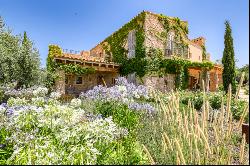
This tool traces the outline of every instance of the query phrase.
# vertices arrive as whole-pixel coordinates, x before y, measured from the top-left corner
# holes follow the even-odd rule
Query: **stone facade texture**
[[[61,73],[62,77],[62,79],[58,81],[56,85],[60,91],[68,93],[68,89],[74,89],[74,93],[78,94],[82,91],[88,90],[97,85],[103,83],[98,79],[102,75],[108,87],[109,86],[113,85],[114,81],[113,80],[119,76],[118,72],[106,72],[104,71],[97,73],[89,75],[82,75],[83,80],[82,81],[83,83],[79,85],[75,83],[76,75],[66,75],[69,82],[65,85],[65,74]],[[144,45],[147,52],[150,47],[162,50],[163,54],[165,52],[167,40],[163,38],[160,34],[164,32],[165,30],[162,24],[159,20],[157,15],[150,12],[146,12],[145,19],[143,25],[144,32],[145,36]],[[148,75],[143,77],[143,82],[146,86],[155,88],[163,92],[169,91],[175,89],[175,75],[171,74],[167,74],[162,77],[152,75]],[[186,37],[184,40],[188,43],[188,54],[186,58],[191,61],[202,62],[202,55],[203,51],[201,47],[205,45],[205,38],[201,37],[191,40]],[[104,47],[110,47],[105,41],[101,42],[89,51],[85,51],[81,53],[84,58],[91,61],[96,61],[105,62],[106,56],[107,56],[105,52]],[[207,76],[210,80],[210,84],[208,81],[210,91],[217,91],[218,87],[222,82],[222,71],[221,67],[217,67],[209,71]],[[201,69],[196,68],[192,70],[190,67],[189,72],[190,77],[189,80],[189,88],[193,89],[194,85],[198,83],[201,87]],[[124,48],[130,53],[129,57],[135,56],[133,50],[135,42],[134,36],[129,32],[128,38],[124,40]],[[131,81],[138,83],[137,79],[129,75],[129,79],[135,79]],[[187,22],[183,21],[182,22],[187,24]],[[132,41],[134,43],[128,43]],[[66,88],[63,90],[63,86]],[[73,58],[77,58],[77,56]]]
[[[82,92],[84,92],[93,88],[94,86],[101,85],[109,87],[115,84],[114,79],[118,77],[119,74],[117,73],[105,72],[97,72],[93,74],[78,75],[70,74],[66,74],[61,70],[57,72],[60,73],[61,78],[60,76],[59,78],[56,82],[56,90],[62,94],[67,94],[78,95]],[[81,77],[82,79],[82,83],[78,84],[77,83],[76,81],[77,77]],[[105,82],[105,83],[102,81],[102,77]],[[66,80],[67,78],[67,82]]]

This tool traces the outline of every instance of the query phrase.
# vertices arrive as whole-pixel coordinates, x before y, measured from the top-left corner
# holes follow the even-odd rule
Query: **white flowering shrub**
[[[48,89],[44,87],[39,87],[33,91],[33,95],[37,97],[43,97],[48,93]]]
[[[33,104],[39,106],[43,106],[45,103],[45,99],[42,97],[35,97],[37,98],[32,98],[31,100]]]
[[[10,134],[6,139],[7,143],[13,145],[13,152],[6,162],[8,164],[96,164],[98,156],[102,155],[102,150],[107,148],[111,145],[128,135],[127,129],[119,127],[115,122],[114,124],[112,117],[105,118],[100,115],[96,115],[86,112],[80,108],[82,102],[79,98],[72,99],[69,104],[63,104],[58,101],[60,94],[56,92],[52,92],[49,97],[45,97],[49,91],[45,88],[39,87],[31,92],[29,97],[10,97],[7,103],[2,103],[0,106],[0,131],[4,129]]]
[[[17,97],[17,98],[12,97],[7,101],[9,102],[7,102],[9,106],[19,106],[26,105],[28,101],[29,100],[24,99],[26,98],[21,98]]]
[[[62,96],[61,95],[59,92],[51,92],[50,97],[50,98],[58,100],[56,99],[58,99]]]
[[[72,102],[74,106],[73,108],[66,105],[52,105],[46,104],[40,105],[40,97],[38,98],[32,98],[31,102],[20,102],[22,99],[12,99],[6,104],[0,105],[0,117],[6,117],[1,119],[0,123],[1,127],[5,127],[11,134],[8,141],[14,145],[14,151],[11,157],[7,161],[8,164],[96,164],[98,155],[102,155],[98,147],[107,145],[118,139],[123,137],[128,134],[127,130],[119,127],[113,122],[112,117],[104,118],[90,114],[85,113],[85,111],[79,108],[75,110],[75,106],[79,106],[79,99],[76,99]]]
[[[147,99],[147,89],[143,86],[136,86],[132,84],[122,84],[120,80],[120,84],[114,86],[109,88],[98,86],[93,89],[80,98],[74,98],[68,103],[62,103],[58,100],[62,94],[55,92],[48,94],[48,89],[41,87],[23,89],[17,90],[11,89],[6,92],[10,98],[7,102],[0,104],[0,137],[5,139],[3,145],[0,140],[0,151],[2,146],[9,146],[10,151],[8,152],[10,156],[5,158],[4,163],[9,164],[81,164],[144,164],[148,162],[142,150],[140,143],[136,141],[135,135],[135,131],[139,121],[138,112],[130,110],[147,110],[152,112],[154,108],[149,104],[139,104],[138,101]],[[5,137],[1,137],[1,131],[6,131]],[[86,109],[86,102],[91,106]],[[114,106],[110,105],[109,101],[113,102]],[[96,101],[101,103],[99,108]],[[0,156],[0,164],[2,159]]]
[[[80,99],[75,98],[71,100],[70,105],[74,107],[75,108],[80,107],[82,103]]]

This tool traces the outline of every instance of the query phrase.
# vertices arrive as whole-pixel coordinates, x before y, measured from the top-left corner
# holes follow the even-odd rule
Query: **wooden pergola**
[[[119,65],[112,62],[107,63],[107,62],[94,61],[79,59],[73,59],[62,57],[55,57],[54,59],[57,63],[68,64],[75,64],[79,65],[83,67],[91,67],[95,69],[96,71],[105,72],[118,72],[119,70]]]

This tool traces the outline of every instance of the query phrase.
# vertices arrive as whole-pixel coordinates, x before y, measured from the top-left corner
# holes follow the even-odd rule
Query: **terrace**
[[[119,68],[119,65],[113,62],[106,62],[103,58],[89,55],[89,52],[85,51],[83,51],[79,53],[75,51],[75,53],[74,54],[71,50],[71,53],[64,52],[61,56],[55,56],[54,59],[57,63],[68,64],[75,64],[79,65],[83,67],[91,67],[95,69],[96,71],[105,72],[118,72]]]

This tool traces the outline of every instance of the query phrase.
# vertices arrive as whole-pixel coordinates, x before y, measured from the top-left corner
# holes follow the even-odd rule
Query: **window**
[[[76,76],[76,84],[82,84],[82,77],[78,76]]]
[[[135,34],[135,30],[133,30],[129,32],[128,37],[128,58],[133,58],[135,55],[135,48],[136,42],[135,38],[136,40]]]
[[[174,40],[174,32],[169,32],[167,36],[167,39],[165,52],[165,56],[169,56],[173,54]]]

